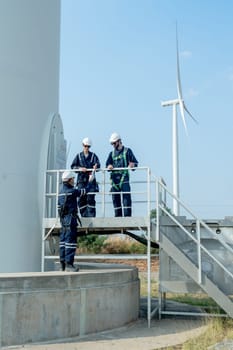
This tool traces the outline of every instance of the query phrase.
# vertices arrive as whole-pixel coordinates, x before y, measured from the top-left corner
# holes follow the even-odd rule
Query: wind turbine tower
[[[66,160],[65,155],[66,143],[64,137],[62,122],[59,112],[59,72],[60,50],[60,21],[61,5],[60,0],[43,1],[39,0],[1,0],[0,5],[0,103],[0,203],[1,239],[0,252],[0,273],[41,271],[41,246],[44,193],[44,177],[46,169],[64,169]]]
[[[176,46],[177,68],[177,90],[178,98],[161,102],[162,107],[172,106],[172,159],[173,181],[173,196],[174,194],[173,203],[173,212],[176,216],[180,216],[180,206],[178,201],[180,193],[179,190],[179,163],[178,134],[177,111],[177,105],[179,105],[181,115],[186,134],[187,134],[187,129],[185,117],[185,112],[187,112],[192,119],[197,123],[196,119],[192,115],[188,110],[183,100],[182,93],[180,76],[179,57],[178,44],[178,40],[177,27],[176,30]]]

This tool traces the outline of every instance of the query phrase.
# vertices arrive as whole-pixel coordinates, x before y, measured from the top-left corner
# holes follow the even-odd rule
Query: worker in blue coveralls
[[[106,168],[112,172],[110,177],[111,181],[111,185],[112,199],[115,213],[115,217],[128,216],[132,216],[132,209],[131,190],[129,180],[129,173],[128,169],[117,170],[117,168],[134,168],[138,166],[138,162],[133,153],[131,149],[123,146],[120,135],[114,131],[109,140],[110,144],[114,147],[113,151],[109,153],[106,163]]]
[[[77,246],[77,228],[78,224],[77,219],[78,219],[77,212],[77,197],[81,197],[80,198],[88,192],[88,187],[80,189],[74,187],[75,180],[76,174],[71,171],[65,171],[62,175],[62,185],[60,189],[58,201],[58,211],[60,218],[61,226],[59,250],[60,248],[60,259],[61,271],[76,272],[80,269],[74,265],[74,258]]]
[[[78,169],[77,184],[78,188],[82,188],[86,186],[88,182],[90,177],[92,177],[90,192],[93,192],[78,198],[78,204],[79,210],[82,217],[96,217],[96,209],[95,192],[99,192],[98,184],[94,175],[96,170],[100,168],[100,162],[98,157],[95,153],[90,151],[92,145],[92,141],[86,136],[82,141],[83,151],[77,154],[72,163],[71,166],[72,169]],[[92,171],[89,170],[92,169]]]

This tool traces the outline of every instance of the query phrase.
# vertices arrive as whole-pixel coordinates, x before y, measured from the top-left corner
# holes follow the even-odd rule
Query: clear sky
[[[109,143],[110,134],[116,130],[121,136],[123,144],[133,150],[141,166],[149,166],[155,176],[162,176],[167,184],[168,188],[172,189],[172,107],[161,107],[161,101],[177,98],[176,79],[176,21],[178,28],[181,80],[184,101],[189,110],[198,121],[197,126],[187,114],[188,138],[185,133],[179,112],[179,143],[180,197],[197,215],[204,219],[219,219],[233,215],[233,135],[233,24],[232,20],[233,1],[224,0],[62,0],[61,29],[60,113],[63,121],[65,136],[70,147],[67,166],[69,167],[76,153],[82,150],[81,140],[88,135],[93,141],[92,149],[99,157],[103,168],[108,154],[112,149]]]

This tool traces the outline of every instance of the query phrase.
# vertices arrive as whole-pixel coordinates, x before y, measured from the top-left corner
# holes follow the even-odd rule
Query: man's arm
[[[131,168],[137,167],[138,166],[138,162],[131,149],[129,147],[127,152],[128,154],[128,166]]]
[[[77,154],[73,161],[71,165],[71,169],[76,169],[80,166],[79,162],[79,158]]]
[[[106,162],[106,169],[107,167],[110,171],[111,170],[113,169],[113,165],[112,152],[110,152]]]

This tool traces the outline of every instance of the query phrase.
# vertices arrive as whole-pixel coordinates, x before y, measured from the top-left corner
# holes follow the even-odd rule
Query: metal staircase
[[[147,305],[148,309],[148,327],[152,318],[156,312],[161,317],[169,312],[166,308],[165,296],[167,292],[174,293],[206,293],[231,317],[233,317],[233,303],[231,297],[233,293],[233,218],[227,218],[223,221],[218,220],[207,222],[196,217],[188,207],[168,190],[163,180],[153,177],[148,167],[138,167],[135,172],[130,172],[131,180],[133,211],[133,217],[113,218],[113,211],[110,188],[109,175],[107,169],[100,169],[97,175],[100,191],[96,193],[97,211],[97,218],[81,218],[82,225],[79,229],[79,234],[84,235],[92,233],[103,234],[127,234],[147,244],[147,269],[148,291]],[[45,178],[45,197],[42,230],[42,271],[49,269],[59,258],[59,236],[60,224],[57,212],[57,204],[59,189],[61,182],[61,175],[64,170],[47,170]],[[151,305],[151,249],[153,245],[158,245],[160,249],[159,291],[158,306],[153,311]],[[173,203],[175,199],[178,203],[184,216],[174,216],[169,209],[169,201]],[[151,219],[151,209],[156,209],[156,219]]]
[[[161,294],[168,291],[192,293],[199,292],[204,292],[210,297],[231,317],[233,317],[233,302],[231,298],[233,295],[233,268],[232,264],[233,258],[233,228],[233,220],[228,220],[228,224],[219,222],[211,223],[212,227],[208,226],[207,223],[199,219],[178,199],[180,205],[187,213],[191,218],[187,220],[186,217],[175,217],[166,207],[157,194],[157,219],[152,232],[153,237],[158,243],[160,247],[160,290]],[[157,184],[158,194],[163,189],[168,196],[174,197],[158,179]],[[162,302],[161,301],[160,315],[168,313],[163,311]],[[227,227],[228,236],[224,236],[223,231]],[[178,268],[172,270],[170,264],[175,264]]]

